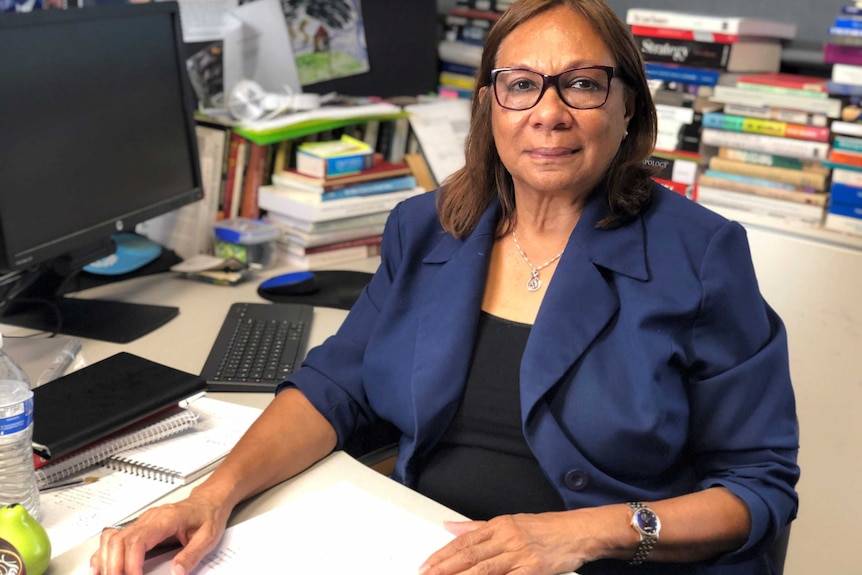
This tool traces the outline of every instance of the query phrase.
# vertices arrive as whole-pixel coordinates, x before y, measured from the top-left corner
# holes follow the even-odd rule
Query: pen
[[[99,480],[99,477],[84,477],[81,478],[57,484],[47,486],[47,487],[40,489],[40,493],[44,493],[76,486],[95,482]]]

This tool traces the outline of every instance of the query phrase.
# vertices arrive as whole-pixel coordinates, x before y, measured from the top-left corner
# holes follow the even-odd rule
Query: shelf
[[[787,235],[804,238],[826,244],[858,250],[862,250],[862,236],[844,233],[826,228],[779,218],[706,203],[702,203],[703,206],[731,220],[737,221],[747,227],[755,227],[779,232]]]

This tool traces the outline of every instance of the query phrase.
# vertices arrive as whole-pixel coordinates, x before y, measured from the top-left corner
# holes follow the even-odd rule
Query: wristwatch
[[[660,520],[656,514],[642,503],[638,502],[630,502],[629,504],[633,512],[631,523],[632,528],[637,532],[640,538],[640,542],[633,557],[628,564],[632,565],[638,565],[643,563],[658,541],[661,525]]]

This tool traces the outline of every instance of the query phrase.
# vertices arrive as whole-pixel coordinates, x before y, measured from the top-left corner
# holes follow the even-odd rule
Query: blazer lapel
[[[437,431],[442,432],[447,427],[436,419],[448,422],[456,409],[461,396],[472,353],[487,273],[489,254],[493,244],[499,213],[499,205],[494,201],[480,221],[475,231],[465,240],[457,240],[447,234],[435,248],[424,258],[423,265],[438,266],[439,270],[429,282],[418,327],[412,379],[414,405],[417,421],[416,437],[431,443],[437,442]]]
[[[521,389],[522,415],[525,420],[541,397],[570,370],[618,311],[619,301],[613,286],[613,273],[619,273],[644,281],[648,279],[642,221],[637,219],[622,227],[611,230],[596,229],[596,224],[608,213],[604,193],[596,193],[587,205],[568,243],[550,284],[531,332],[521,365]]]

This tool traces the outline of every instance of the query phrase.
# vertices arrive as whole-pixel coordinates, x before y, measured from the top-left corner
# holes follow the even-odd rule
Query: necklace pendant
[[[537,291],[542,287],[542,282],[538,276],[537,270],[533,270],[531,277],[528,281],[526,286],[528,291],[533,292]]]

